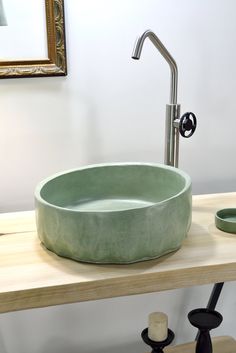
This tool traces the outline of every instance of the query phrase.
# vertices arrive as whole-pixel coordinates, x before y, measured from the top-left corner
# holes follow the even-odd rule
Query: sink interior
[[[47,182],[42,188],[40,192],[40,197],[48,203],[58,207],[70,210],[91,212],[108,211],[119,211],[140,208],[153,205],[177,195],[185,187],[185,180],[181,174],[175,173],[171,170],[159,168],[147,165],[117,165],[107,166],[102,166],[71,171],[70,173],[60,175]]]

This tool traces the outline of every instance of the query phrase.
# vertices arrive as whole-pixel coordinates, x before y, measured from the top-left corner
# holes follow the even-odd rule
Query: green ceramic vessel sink
[[[111,164],[93,165],[57,174],[43,181],[37,186],[35,194],[37,229],[40,240],[50,250],[61,256],[70,258],[79,261],[95,263],[129,263],[156,258],[180,248],[182,241],[186,236],[191,223],[191,181],[189,176],[179,169],[160,164],[136,163]]]

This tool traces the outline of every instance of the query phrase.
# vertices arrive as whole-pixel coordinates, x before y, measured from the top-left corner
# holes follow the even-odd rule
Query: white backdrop
[[[67,49],[69,77],[0,80],[0,161],[1,165],[0,212],[32,209],[34,188],[38,181],[54,172],[92,163],[115,161],[144,161],[163,162],[165,106],[169,99],[169,67],[151,43],[146,42],[140,61],[132,61],[131,54],[136,36],[149,27],[159,36],[177,62],[179,70],[179,101],[183,112],[191,110],[198,116],[198,129],[191,139],[181,139],[180,150],[180,167],[191,175],[194,193],[206,193],[236,190],[235,152],[236,148],[235,130],[236,82],[236,48],[234,44],[236,39],[236,23],[235,18],[236,4],[234,0],[178,0],[112,0],[65,0]],[[153,294],[62,306],[0,315],[0,352],[5,353],[96,353],[114,352],[119,353],[144,352],[145,348],[139,336],[141,329],[146,326],[146,319],[149,311],[164,310],[170,315],[170,326],[176,333],[176,342],[191,341],[196,331],[189,326],[186,316],[189,310],[206,304],[211,287],[203,287]],[[235,334],[235,284],[229,283],[225,288],[218,307],[224,315],[224,322],[215,334]]]

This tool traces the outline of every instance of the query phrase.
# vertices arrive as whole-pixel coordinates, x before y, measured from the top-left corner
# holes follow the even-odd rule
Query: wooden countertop
[[[231,337],[227,336],[223,336],[221,337],[216,337],[212,339],[212,341],[213,349],[214,353],[235,353],[236,351],[236,341]],[[195,353],[195,350],[196,342],[191,342],[193,343],[188,343],[176,346],[168,347],[165,350],[166,353]]]
[[[222,232],[217,229],[214,224],[214,215],[217,209],[228,207],[236,207],[236,193],[228,193],[226,194],[203,195],[193,196],[193,219],[190,231],[181,249],[159,259],[128,265],[97,265],[80,263],[59,257],[53,253],[48,251],[40,244],[36,231],[33,211],[3,214],[0,215],[0,313],[39,307],[128,295],[160,291],[203,284],[236,280],[236,235]]]

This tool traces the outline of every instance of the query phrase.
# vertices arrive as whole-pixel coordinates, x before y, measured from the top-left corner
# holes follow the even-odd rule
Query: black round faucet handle
[[[197,125],[197,120],[195,114],[191,112],[187,112],[180,118],[179,123],[179,131],[182,137],[188,138],[192,136],[196,129]]]

